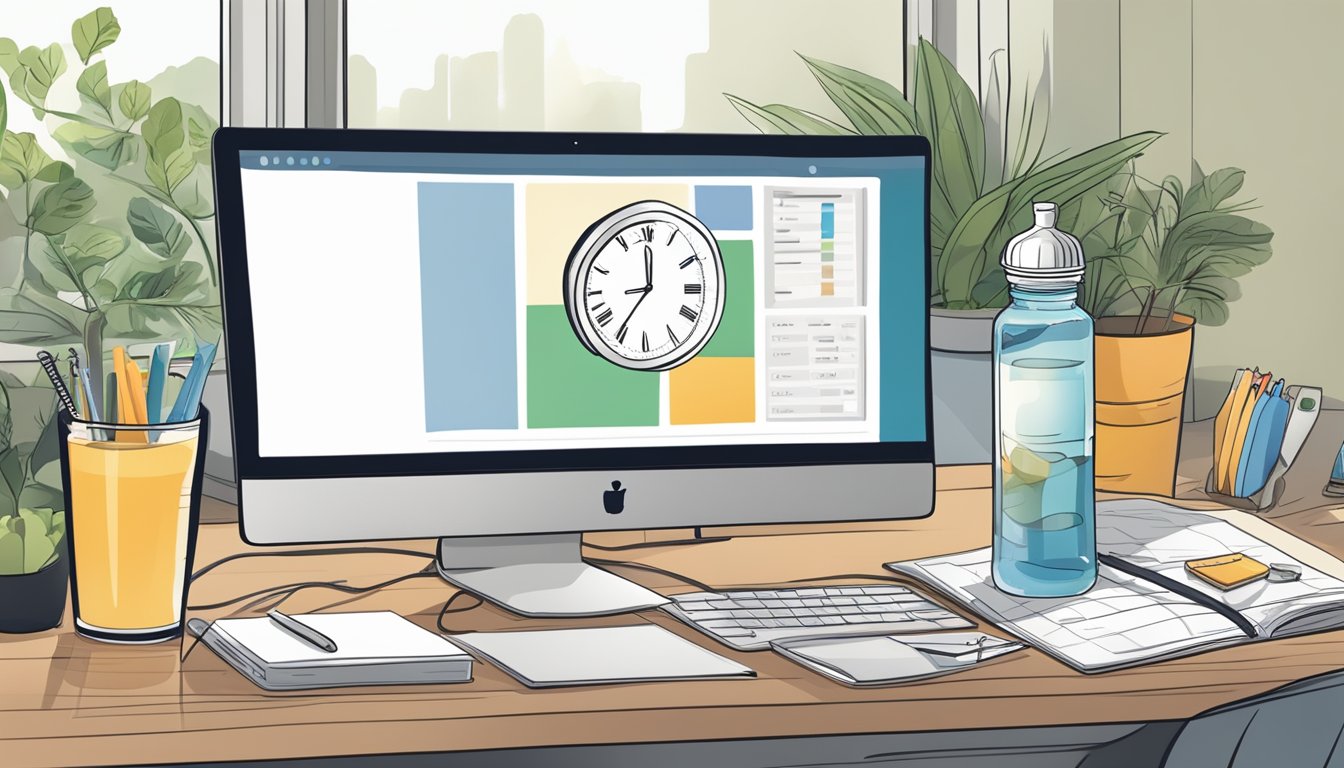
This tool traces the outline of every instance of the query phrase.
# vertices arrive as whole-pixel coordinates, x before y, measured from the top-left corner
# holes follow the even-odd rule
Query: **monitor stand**
[[[669,603],[668,599],[626,579],[587,564],[581,557],[581,534],[545,534],[516,536],[441,538],[439,544],[437,570],[446,581],[517,614],[530,617],[597,616],[631,612]]]

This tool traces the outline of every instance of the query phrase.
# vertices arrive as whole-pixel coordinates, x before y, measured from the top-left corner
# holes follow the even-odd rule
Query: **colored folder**
[[[1217,461],[1216,466],[1217,478],[1216,489],[1223,493],[1231,493],[1231,481],[1230,470],[1232,463],[1232,454],[1245,414],[1247,401],[1251,395],[1253,386],[1260,378],[1259,372],[1246,370],[1238,378],[1232,393],[1224,406],[1228,411],[1229,416],[1226,427],[1217,447]]]
[[[1259,418],[1253,420],[1235,484],[1235,496],[1249,497],[1262,489],[1279,458],[1283,443],[1291,405],[1283,396],[1284,381],[1280,379],[1267,396],[1262,399],[1265,403],[1259,414]]]

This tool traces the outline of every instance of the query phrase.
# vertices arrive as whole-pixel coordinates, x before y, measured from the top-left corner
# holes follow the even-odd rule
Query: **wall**
[[[1344,154],[1340,150],[1344,103],[1338,98],[1340,70],[1335,51],[1344,28],[1344,1],[1322,0],[1012,0],[1007,23],[1014,68],[1040,66],[1042,40],[1049,50],[1053,100],[1049,148],[1080,147],[1146,129],[1167,133],[1137,162],[1141,173],[1156,180],[1169,173],[1188,181],[1192,157],[1207,171],[1231,165],[1246,170],[1246,184],[1238,198],[1260,206],[1249,215],[1274,229],[1273,259],[1240,280],[1243,296],[1230,304],[1231,316],[1226,326],[1197,328],[1190,417],[1207,418],[1217,412],[1234,368],[1254,364],[1294,382],[1319,385],[1336,405],[1344,396],[1344,359],[1338,351],[1344,324],[1344,261],[1336,228],[1344,198],[1336,184],[1344,175]]]

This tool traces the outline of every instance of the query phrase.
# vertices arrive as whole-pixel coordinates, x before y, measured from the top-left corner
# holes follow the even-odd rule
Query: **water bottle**
[[[995,319],[993,340],[995,409],[995,441],[992,575],[997,588],[1010,594],[1029,597],[1061,597],[1085,593],[1095,582],[1097,576],[1094,504],[1094,355],[1092,318],[1076,304],[1085,264],[1080,241],[1055,227],[1058,209],[1054,203],[1035,203],[1035,226],[1011,239],[1001,259],[1012,301]]]

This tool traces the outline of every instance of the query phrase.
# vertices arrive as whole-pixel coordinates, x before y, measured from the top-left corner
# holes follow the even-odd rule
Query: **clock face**
[[[626,206],[594,223],[574,247],[566,268],[566,304],[575,333],[589,350],[620,366],[638,370],[666,370],[689,360],[706,344],[719,324],[723,309],[723,267],[718,245],[706,227],[690,214],[667,203],[649,201]]]

